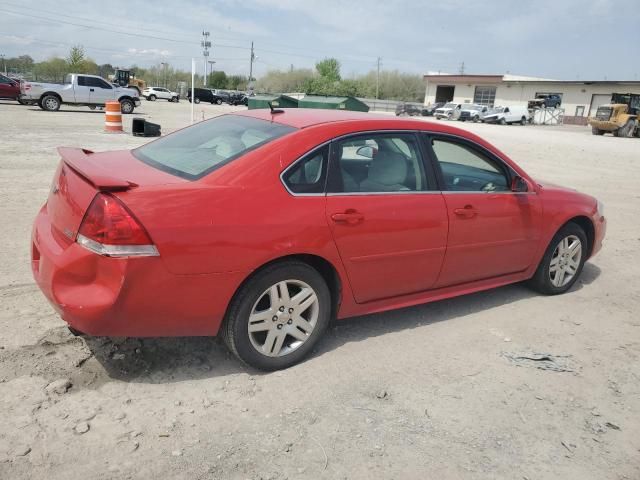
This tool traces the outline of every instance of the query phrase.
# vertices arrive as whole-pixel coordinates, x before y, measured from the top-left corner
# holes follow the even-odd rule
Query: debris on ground
[[[60,395],[64,394],[72,387],[72,382],[67,378],[59,379],[52,382],[48,384],[45,388],[46,393],[50,394],[54,393]]]
[[[575,368],[571,366],[571,355],[557,355],[546,353],[528,352],[524,353],[506,352],[502,352],[501,355],[508,360],[518,366],[522,366],[557,372],[575,372]]]

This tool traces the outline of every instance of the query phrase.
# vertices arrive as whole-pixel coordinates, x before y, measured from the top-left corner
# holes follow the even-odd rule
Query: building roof
[[[529,76],[524,76],[508,74],[499,74],[491,75],[483,74],[479,75],[469,74],[442,74],[430,72],[422,76],[426,81],[434,80],[440,83],[448,81],[454,83],[464,83],[464,82],[476,84],[491,83],[545,83],[589,85],[594,84],[615,84],[640,85],[640,80],[634,80],[560,80]]]

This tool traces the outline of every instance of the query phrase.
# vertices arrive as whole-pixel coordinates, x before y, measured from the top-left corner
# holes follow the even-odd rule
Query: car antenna
[[[269,107],[272,115],[277,114],[284,113],[284,110],[280,109],[274,109],[274,108],[271,103],[272,102],[268,102]]]

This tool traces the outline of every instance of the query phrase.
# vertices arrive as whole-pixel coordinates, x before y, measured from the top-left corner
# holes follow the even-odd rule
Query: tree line
[[[336,58],[327,58],[315,64],[315,70],[305,68],[282,70],[270,70],[261,77],[250,82],[246,75],[228,75],[223,71],[214,71],[207,77],[207,85],[211,88],[245,91],[253,85],[253,90],[258,93],[284,93],[293,92],[309,94],[336,96],[352,96],[368,98],[375,98],[377,89],[379,99],[420,102],[424,99],[424,82],[420,75],[400,72],[396,70],[391,71],[371,72],[350,78],[343,78],[341,74],[341,64]],[[66,58],[56,57],[40,62],[35,62],[31,56],[27,55],[4,59],[6,70],[34,81],[61,83],[67,73],[81,73],[98,75],[106,79],[115,72],[112,64],[98,64],[86,54],[82,46],[77,45],[71,48]],[[127,69],[134,71],[137,78],[143,79],[149,85],[176,89],[179,81],[191,86],[191,72],[177,69],[165,62],[146,68],[133,65]],[[203,85],[203,75],[196,75],[195,86]]]

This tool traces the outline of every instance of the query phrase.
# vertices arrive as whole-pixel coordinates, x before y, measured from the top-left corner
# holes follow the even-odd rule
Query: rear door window
[[[252,150],[260,147],[273,140],[296,130],[292,127],[274,122],[236,115],[223,115],[184,129],[133,150],[133,154],[142,161],[163,171],[191,180],[196,180]]]

